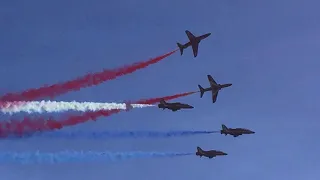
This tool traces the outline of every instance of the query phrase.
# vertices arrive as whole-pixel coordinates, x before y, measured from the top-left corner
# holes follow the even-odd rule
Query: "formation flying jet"
[[[194,107],[187,104],[183,104],[178,102],[176,103],[169,103],[167,102],[163,99],[161,99],[160,102],[160,104],[158,104],[158,107],[163,109],[164,110],[165,108],[169,109],[173,111],[176,111],[182,109],[190,109],[194,108]]]
[[[222,90],[220,89],[225,88],[230,86],[233,84],[217,84],[215,80],[213,79],[211,75],[207,75],[210,85],[210,87],[206,88],[204,88],[199,85],[198,86],[200,90],[200,96],[202,99],[203,94],[208,91],[212,91],[212,100],[214,104],[216,102],[219,90]]]
[[[249,134],[254,134],[255,132],[248,129],[242,128],[230,128],[226,127],[223,123],[222,126],[222,130],[220,131],[222,135],[223,134],[228,135],[226,134],[233,135],[235,137],[240,136],[238,135]]]
[[[133,109],[132,103],[131,105],[129,102],[125,102],[126,108],[126,109],[124,110],[129,111],[132,109]]]
[[[188,43],[181,45],[183,44],[177,43],[177,44],[180,50],[181,55],[183,54],[183,50],[189,47],[190,46],[192,46],[194,57],[197,57],[198,52],[198,48],[200,41],[206,38],[212,34],[210,33],[209,33],[199,36],[194,36],[190,31],[186,30],[185,32],[189,40],[189,42],[186,42]]]
[[[214,157],[219,156],[227,155],[228,154],[221,151],[213,150],[205,151],[203,150],[199,147],[197,147],[197,150],[196,155],[199,156],[200,156],[200,158],[203,156],[210,158],[210,159]]]

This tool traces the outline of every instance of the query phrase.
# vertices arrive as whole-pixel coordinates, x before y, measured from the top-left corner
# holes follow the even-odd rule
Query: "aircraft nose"
[[[253,131],[249,131],[252,133],[250,134],[255,134],[255,132]]]
[[[228,155],[228,154],[223,152],[222,155]]]

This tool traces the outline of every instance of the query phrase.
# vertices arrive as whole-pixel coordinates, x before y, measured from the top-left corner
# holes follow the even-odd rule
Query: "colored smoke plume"
[[[87,112],[82,115],[78,115],[67,117],[58,121],[51,117],[47,119],[46,119],[42,117],[35,119],[27,117],[25,117],[22,121],[16,120],[7,121],[3,122],[0,122],[0,137],[7,137],[12,135],[17,136],[22,136],[26,133],[30,133],[46,131],[51,130],[60,129],[64,127],[70,126],[86,122],[90,120],[94,120],[95,121],[98,117],[103,116],[109,116],[115,113],[117,113],[121,111],[121,110],[116,109],[114,110],[102,110],[95,112]]]
[[[78,111],[82,112],[91,111],[107,110],[118,109],[126,110],[129,108],[126,103],[109,103],[87,102],[74,102],[76,101],[69,102],[59,101],[61,102],[53,101],[32,101],[26,102],[27,101],[20,102],[22,101],[18,102],[6,102],[6,105],[1,108],[0,109],[1,112],[11,114],[20,112],[35,113],[48,113],[59,112],[57,113],[68,111]],[[127,104],[133,108],[138,108],[151,107],[155,105],[145,104]]]
[[[133,103],[140,104],[153,104],[157,103],[162,99],[167,100],[165,101],[175,99],[177,98],[187,96],[195,93],[198,91],[192,91],[194,92],[190,92],[182,93],[170,96],[161,97],[155,98],[145,99],[139,100]]]
[[[65,151],[61,152],[53,153],[29,152],[23,152],[19,153],[13,152],[0,152],[0,163],[3,164],[9,163],[32,164],[39,164],[50,163],[50,164],[74,162],[92,162],[90,161],[102,162],[127,160],[137,158],[170,158],[182,156],[193,155],[194,153],[165,152],[96,152],[88,151],[90,152],[74,151]]]
[[[136,63],[112,70],[103,70],[102,72],[92,73],[86,75],[73,80],[48,86],[44,86],[36,89],[31,89],[18,93],[9,93],[1,97],[0,101],[31,101],[36,99],[49,97],[52,98],[59,95],[66,93],[70,91],[77,91],[83,88],[92,86],[100,84],[106,81],[114,79],[118,77],[132,73],[137,70],[142,69],[152,64],[154,64],[171,55],[178,50],[173,51],[168,53],[164,55],[151,59],[147,61]],[[0,103],[1,104],[4,102]]]
[[[21,121],[14,121],[14,120],[7,122],[0,122],[0,137],[5,137],[9,136],[13,134],[21,136],[25,133],[50,130],[60,129],[64,127],[76,125],[77,124],[86,122],[90,120],[95,120],[100,117],[106,117],[120,112],[122,110],[116,109],[112,110],[101,110],[94,112],[86,112],[81,115],[70,116],[64,119],[57,121],[52,117],[48,119],[41,118],[35,119],[31,119],[26,117]],[[153,104],[158,103],[160,99],[170,100],[192,94],[196,92],[188,92],[186,93],[182,93],[170,96],[163,97],[140,100],[131,104]]]
[[[87,139],[104,140],[108,138],[164,138],[179,137],[197,135],[210,134],[220,132],[218,131],[171,131],[167,132],[151,131],[128,131],[112,132],[108,131],[96,132],[86,132],[82,131],[72,132],[64,132],[58,131],[56,132],[46,132],[40,133],[24,134],[23,137],[30,137],[51,138],[61,138],[65,139],[67,138],[72,139],[76,139],[83,138]],[[15,139],[16,138],[21,138],[12,136],[11,138]]]

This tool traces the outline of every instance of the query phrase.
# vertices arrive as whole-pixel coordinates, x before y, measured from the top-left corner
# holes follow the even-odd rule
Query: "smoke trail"
[[[49,132],[39,133],[23,134],[23,137],[31,137],[52,138],[62,138],[67,139],[65,138],[74,139],[83,138],[99,140],[103,140],[109,138],[144,138],[142,137],[149,138],[165,138],[187,136],[206,134],[210,134],[219,132],[221,131],[171,131],[167,132],[149,131],[132,131],[112,132],[108,131],[98,132],[85,132],[81,131],[73,132],[62,132],[58,131],[56,132]],[[13,136],[10,136],[11,139],[19,138],[19,136]]]
[[[145,99],[139,100],[134,103],[138,104],[153,104],[158,103],[161,99],[168,100],[176,99],[177,98],[187,96],[195,93],[199,91],[192,91],[194,92],[190,92],[182,93],[170,96],[161,97],[155,98]]]
[[[119,110],[99,110],[101,111],[91,112],[85,112],[84,114],[75,116],[72,116],[65,120],[59,121],[61,124],[58,128],[55,123],[54,125],[49,127],[51,129],[59,129],[66,126],[76,125],[76,124],[85,122],[90,120],[94,120],[100,117],[104,117],[109,116],[113,114],[118,113],[121,111]],[[140,100],[136,102],[133,102],[133,104],[154,104],[158,102],[159,102],[160,99],[170,100],[181,97],[189,95],[194,93],[196,92],[190,92],[186,93],[182,93],[170,96],[167,96],[159,98],[153,98],[144,100]]]
[[[21,121],[16,121],[12,120],[8,122],[0,122],[0,137],[6,137],[12,134],[16,134],[22,137],[24,133],[31,132],[51,130],[60,129],[64,127],[76,125],[77,124],[86,122],[90,120],[95,120],[100,117],[106,117],[120,112],[122,110],[116,109],[112,110],[101,110],[94,112],[86,112],[81,115],[74,115],[58,121],[52,117],[48,119],[41,118],[35,119],[31,119],[26,117]],[[154,98],[133,102],[133,104],[153,104],[157,103],[161,99],[170,100],[181,97],[189,95],[196,92],[189,92],[187,93],[182,93],[171,96],[167,96],[159,98]]]
[[[68,102],[60,101],[62,102],[52,101],[31,101],[29,102],[21,101],[19,102],[6,102],[6,103],[0,110],[2,113],[6,113],[11,114],[20,112],[35,113],[43,113],[62,112],[71,110],[83,112],[90,111],[106,110],[119,109],[127,110],[129,108],[130,110],[130,107],[126,107],[131,105],[132,108],[141,108],[154,106],[155,105],[147,104],[137,104],[115,103],[107,103],[85,102]]]
[[[5,163],[12,163],[31,164],[35,164],[33,163],[40,164],[47,163],[54,164],[58,163],[79,162],[85,162],[96,161],[100,162],[126,160],[137,158],[147,158],[172,157],[170,158],[182,156],[192,155],[195,153],[188,153],[166,152],[163,153],[159,152],[126,152],[118,153],[120,152],[115,153],[109,152],[90,152],[92,151],[87,152],[67,151],[54,153],[26,152],[21,153],[9,152],[4,152],[0,153],[0,163],[4,164]]]
[[[20,93],[9,93],[1,97],[0,101],[29,101],[34,100],[40,98],[50,97],[52,98],[59,95],[66,93],[70,91],[77,91],[83,88],[92,86],[100,84],[106,81],[114,79],[120,76],[126,75],[134,72],[137,70],[142,69],[152,64],[154,64],[171,55],[178,50],[173,51],[168,53],[164,55],[151,59],[147,61],[136,63],[113,70],[104,70],[101,72],[86,75],[82,77],[62,83],[54,84],[50,86],[45,86],[35,89],[31,89],[24,91]]]
[[[87,112],[82,115],[77,115],[68,117],[65,119],[57,120],[52,117],[48,118],[48,119],[41,117],[34,119],[35,118],[24,117],[23,121],[17,120],[15,120],[0,122],[0,137],[7,137],[12,135],[12,134],[20,136],[23,136],[23,134],[28,133],[40,132],[50,130],[60,129],[64,127],[70,126],[86,122],[90,120],[91,120],[95,121],[98,117],[103,116],[109,116],[116,113],[120,112],[122,110],[116,109],[112,110],[100,110],[96,112]]]

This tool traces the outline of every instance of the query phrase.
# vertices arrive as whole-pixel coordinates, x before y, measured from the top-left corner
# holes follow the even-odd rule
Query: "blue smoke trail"
[[[171,131],[167,132],[147,131],[134,131],[112,132],[107,131],[99,132],[85,132],[81,131],[73,132],[63,132],[57,131],[55,132],[38,132],[27,134],[26,134],[22,137],[33,137],[54,138],[68,138],[72,139],[79,138],[96,139],[117,138],[139,138],[143,137],[156,138],[165,138],[183,136],[187,136],[205,134],[210,134],[220,132],[218,131]],[[18,136],[13,135],[11,136],[7,138],[17,138]]]
[[[74,151],[61,151],[63,152],[52,153],[48,153],[32,152],[34,153],[26,152],[19,153],[11,152],[0,152],[0,163],[4,164],[5,163],[10,163],[33,164],[41,164],[45,163],[54,164],[58,163],[77,162],[87,162],[94,161],[103,162],[112,161],[127,160],[135,158],[145,158],[174,157],[185,156],[195,154],[193,153],[185,153],[167,152],[163,153],[159,152],[118,152],[114,153],[110,152],[96,152],[88,151],[90,152]]]

